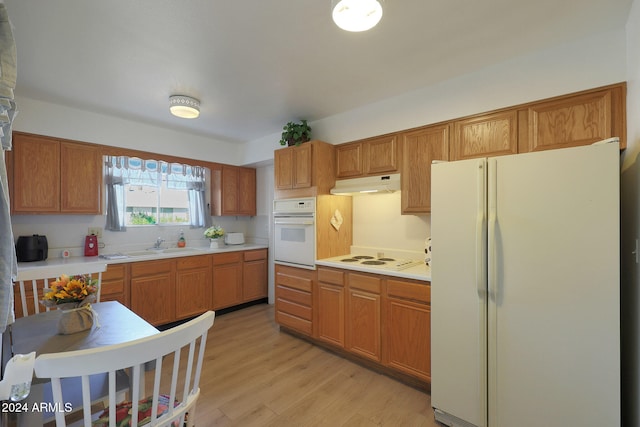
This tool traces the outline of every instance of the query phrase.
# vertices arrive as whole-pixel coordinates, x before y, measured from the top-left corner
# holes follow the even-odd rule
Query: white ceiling
[[[18,74],[17,95],[123,117],[228,141],[247,141],[281,131],[283,123],[304,118],[314,121],[423,87],[523,54],[625,25],[632,0],[384,0],[384,15],[379,25],[366,33],[348,33],[337,28],[330,19],[330,0],[121,0],[101,1],[71,0],[5,0],[14,31],[18,54]],[[177,119],[168,113],[168,97],[172,94],[186,94],[201,99],[201,117],[194,120]]]

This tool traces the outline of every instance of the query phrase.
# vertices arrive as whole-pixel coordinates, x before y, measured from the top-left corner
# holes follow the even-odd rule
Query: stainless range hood
[[[400,189],[400,174],[387,175],[339,180],[337,180],[334,188],[331,189],[331,194],[340,195],[369,194],[367,193],[389,193],[401,190]]]

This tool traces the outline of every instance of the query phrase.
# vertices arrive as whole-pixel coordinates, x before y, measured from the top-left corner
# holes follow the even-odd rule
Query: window
[[[106,156],[105,161],[105,178],[107,193],[107,220],[106,229],[114,231],[123,231],[128,226],[173,225],[189,225],[193,227],[204,227],[207,216],[205,210],[206,168],[162,161],[126,157]]]

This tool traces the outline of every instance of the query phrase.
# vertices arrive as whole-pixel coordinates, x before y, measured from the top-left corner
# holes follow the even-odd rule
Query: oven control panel
[[[274,214],[290,214],[311,213],[315,213],[315,208],[316,198],[303,198],[301,199],[286,199],[274,200]]]

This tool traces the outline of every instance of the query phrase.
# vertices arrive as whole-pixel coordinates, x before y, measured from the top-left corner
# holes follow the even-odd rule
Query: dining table
[[[3,335],[2,356],[2,367],[14,354],[27,354],[33,351],[38,355],[96,348],[132,341],[159,333],[157,329],[117,300],[90,304],[94,312],[94,324],[91,329],[67,335],[59,335],[57,325],[62,314],[62,310],[52,310],[16,319],[7,329]],[[12,410],[18,426],[31,427],[41,425],[46,417],[44,409],[51,409],[47,404],[47,391],[49,380],[33,377],[29,396],[23,401],[17,402],[2,409]],[[71,389],[68,400],[69,404],[67,409],[81,409],[81,395],[75,396]]]

